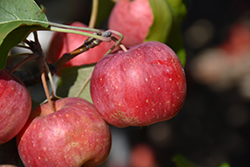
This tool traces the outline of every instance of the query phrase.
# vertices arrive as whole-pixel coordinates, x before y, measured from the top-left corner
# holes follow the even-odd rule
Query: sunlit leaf
[[[172,14],[173,21],[172,26],[167,39],[166,44],[167,44],[175,51],[179,58],[182,63],[183,66],[185,66],[186,58],[186,52],[184,48],[183,41],[182,33],[181,30],[182,24],[186,16],[187,12],[187,10],[185,4],[184,5],[183,0],[166,0],[168,4]]]
[[[92,103],[92,101],[90,93],[90,82],[87,82],[87,84],[85,84],[92,72],[95,66],[95,64],[90,64],[92,65],[87,65],[76,67],[71,67],[65,68],[62,72],[62,74],[60,80],[59,80],[56,94],[61,97],[80,97]]]
[[[150,28],[147,36],[145,41],[157,41],[165,43],[165,42],[168,37],[170,30],[172,26],[172,16],[171,11],[166,1],[167,0],[149,0],[153,15],[154,15],[153,25]]]
[[[152,11],[154,16],[154,20],[153,24],[150,28],[149,32],[145,41],[157,41],[165,43],[171,47],[176,53],[184,67],[186,60],[186,52],[184,48],[182,37],[181,27],[184,19],[187,13],[187,10],[185,5],[182,0],[149,0]]]

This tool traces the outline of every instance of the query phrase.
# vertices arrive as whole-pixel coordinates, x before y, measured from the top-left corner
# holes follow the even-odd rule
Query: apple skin
[[[69,97],[71,98],[64,98],[53,102],[56,112],[52,113],[48,104],[48,103],[42,105],[34,109],[31,114],[29,120],[21,132],[17,136],[17,143],[18,151],[22,161],[26,167],[43,166],[56,166],[60,167],[73,166],[82,166],[84,163],[84,167],[95,166],[100,164],[105,161],[109,154],[111,146],[111,140],[110,127],[101,117],[92,104],[81,98]]]
[[[122,42],[127,47],[139,44],[143,42],[146,38],[149,31],[149,29],[153,23],[154,16],[153,15],[150,4],[149,5],[149,0],[118,0],[113,8],[108,21],[108,25],[109,29],[115,30],[123,34],[124,38]]]
[[[57,61],[64,53],[69,53],[71,52],[83,44],[84,42],[88,37],[82,35],[69,33],[55,32],[52,36],[48,51],[47,52],[47,62],[49,63],[53,63]],[[114,42],[102,42],[102,43],[94,48],[90,48],[87,52],[82,53],[72,59],[65,64],[64,67],[79,66],[81,65],[95,63],[99,61],[109,49],[113,46]],[[74,22],[69,25],[74,26],[83,27],[87,27],[86,25],[80,22]],[[89,32],[87,31],[82,31],[85,32]]]
[[[26,88],[20,80],[16,80],[16,78],[8,74],[5,70],[1,70],[0,73],[0,116],[1,114],[0,121],[0,145],[7,142],[13,138],[18,134],[25,124],[29,117],[31,110],[31,98],[30,94]]]
[[[146,126],[158,122],[167,120],[175,116],[181,109],[185,99],[186,93],[186,82],[184,70],[177,56],[173,50],[161,42],[151,41],[129,48],[127,52],[120,51],[115,54],[110,54],[101,59],[96,65],[92,75],[90,87],[92,100],[95,106],[105,120],[110,124],[117,127],[138,126]]]

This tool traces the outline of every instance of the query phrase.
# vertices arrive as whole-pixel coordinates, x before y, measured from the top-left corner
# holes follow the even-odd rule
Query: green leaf
[[[148,34],[145,41],[158,41],[164,43],[168,37],[170,30],[172,26],[172,15],[169,7],[166,1],[167,0],[149,0],[153,15],[154,15],[154,18],[153,23],[149,30]]]
[[[1,0],[0,3],[0,16],[1,14],[0,21],[0,60],[1,58],[0,65],[0,69],[4,69],[8,53],[12,47],[13,47],[19,43],[32,31],[40,29],[46,29],[49,25],[46,16],[41,10],[34,0]]]
[[[226,163],[223,163],[216,167],[230,167],[230,164],[225,162]]]
[[[181,155],[177,155],[175,156],[174,156],[173,160],[175,163],[177,167],[198,167],[195,165],[187,159]]]
[[[174,25],[178,25],[180,26],[185,18],[187,13],[187,10],[185,4],[184,5],[183,0],[165,0],[168,4],[170,8],[172,14],[173,20]]]
[[[62,72],[60,80],[59,80],[57,89],[56,94],[61,97],[80,97],[92,103],[92,101],[90,93],[90,84],[89,80],[85,86],[85,83],[87,79],[88,81],[88,77],[92,74],[92,72],[95,66],[95,64],[89,64],[91,65],[86,65],[75,67],[71,67],[65,68]]]
[[[145,41],[158,41],[164,43],[165,43],[171,47],[176,53],[184,67],[186,60],[186,52],[184,48],[181,29],[182,23],[187,13],[187,10],[185,5],[182,0],[149,0],[154,17],[154,21],[153,24],[150,28],[149,32]]]
[[[170,8],[172,14],[173,22],[169,35],[167,39],[166,44],[168,45],[175,51],[179,58],[183,66],[185,66],[186,60],[186,54],[183,43],[181,28],[184,19],[185,19],[187,12],[187,10],[185,4],[184,5],[183,0],[166,0]]]

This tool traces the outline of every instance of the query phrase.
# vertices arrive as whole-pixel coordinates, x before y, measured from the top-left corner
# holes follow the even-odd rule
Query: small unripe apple
[[[53,63],[59,59],[65,53],[69,53],[71,52],[83,44],[84,42],[88,37],[82,35],[70,33],[55,32],[52,36],[51,42],[47,53],[47,59],[48,63]],[[102,43],[94,48],[92,48],[85,52],[80,54],[69,61],[63,67],[79,66],[81,65],[95,63],[101,59],[107,51],[111,48],[114,43],[110,42],[102,42]],[[73,26],[82,27],[87,27],[86,25],[80,22],[74,22],[69,25]],[[82,32],[86,32],[88,31],[84,31]]]
[[[33,110],[27,123],[20,133],[17,136],[17,145],[19,154],[23,163],[26,167],[43,166],[55,166],[59,167],[74,166],[79,166],[90,167],[98,165],[105,161],[109,154],[111,146],[111,135],[109,126],[101,117],[92,104],[83,99],[71,97],[72,98],[64,98],[53,102],[56,112],[53,113],[50,108],[48,103],[41,105]]]
[[[18,80],[14,77],[9,74],[4,70],[1,70],[0,73],[0,128],[0,145],[10,140],[18,134],[21,129],[22,129],[29,117],[31,110],[31,98],[30,94],[25,86]]]
[[[115,30],[123,34],[124,38],[122,42],[125,46],[131,46],[139,44],[143,42],[146,38],[148,34],[150,28],[153,23],[154,16],[153,15],[150,5],[149,0],[118,0],[113,8],[108,21],[108,25],[109,29]]]
[[[170,119],[178,113],[182,107],[186,96],[186,82],[184,70],[180,61],[175,53],[171,48],[164,44],[156,41],[153,41],[130,47],[127,52],[119,51],[116,53],[107,55],[98,62],[93,72],[90,85],[92,101],[97,109],[105,120],[112,125],[119,127],[136,126],[144,126]]]

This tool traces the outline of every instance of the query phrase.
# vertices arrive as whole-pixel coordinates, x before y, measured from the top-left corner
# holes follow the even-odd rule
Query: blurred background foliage
[[[148,127],[132,127],[121,129],[112,127],[113,146],[109,158],[101,167],[124,167],[133,166],[137,161],[141,162],[147,161],[147,165],[162,167],[175,167],[174,158],[177,154],[182,156],[196,166],[209,167],[214,167],[227,162],[233,167],[246,167],[250,166],[250,138],[249,134],[250,126],[249,122],[250,100],[250,0],[194,0],[190,1],[186,0],[188,12],[181,29],[182,35],[187,56],[185,69],[186,73],[188,91],[186,101],[182,109],[178,115],[171,120],[155,124]],[[91,0],[36,0],[38,4],[43,5],[46,9],[46,14],[49,21],[63,23],[78,21],[88,24],[91,10]],[[107,24],[108,14],[114,4],[108,0],[100,0],[100,11],[96,27],[97,28],[107,29]],[[44,35],[42,43],[46,52],[46,47],[49,43],[49,36]]]

